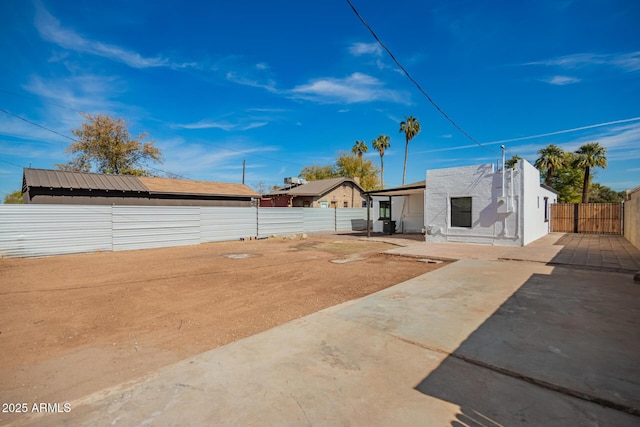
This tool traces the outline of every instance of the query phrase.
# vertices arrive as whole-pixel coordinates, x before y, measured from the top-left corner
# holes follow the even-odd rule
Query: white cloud
[[[217,141],[213,144],[209,142],[201,142],[190,140],[188,144],[182,136],[166,139],[158,139],[155,144],[161,149],[166,160],[160,168],[191,179],[196,179],[216,181],[231,181],[240,182],[241,178],[242,160],[247,159],[247,168],[261,169],[256,161],[262,154],[266,156],[279,150],[276,146],[253,146],[252,142],[242,137],[237,137]],[[256,175],[253,179],[257,181],[262,180],[267,181],[273,178],[270,174],[272,163],[268,165],[265,176]],[[222,173],[221,170],[237,170],[237,173]]]
[[[546,82],[553,85],[560,85],[560,86],[564,85],[573,84],[577,83],[581,81],[581,79],[573,77],[557,75],[553,77],[545,80],[542,80]]]
[[[377,56],[381,56],[383,52],[381,46],[375,42],[371,43],[367,43],[357,42],[351,44],[348,49],[351,54],[355,56],[370,55]]]
[[[409,96],[405,93],[385,88],[383,82],[371,76],[361,73],[356,72],[345,78],[329,78],[315,79],[306,84],[294,87],[290,92],[294,99],[301,99],[313,101],[321,103],[343,103],[347,104],[356,103],[378,101],[385,101],[399,103],[408,104]]]
[[[40,3],[36,3],[36,8],[35,25],[42,38],[59,46],[66,49],[78,52],[88,53],[126,64],[134,68],[164,67],[179,68],[194,67],[195,63],[177,63],[172,61],[168,58],[158,56],[154,57],[145,57],[136,52],[114,45],[104,43],[88,39],[78,34],[73,30],[62,27],[59,20],[52,16]]]
[[[126,91],[124,83],[113,77],[84,74],[58,79],[46,79],[37,75],[31,76],[28,83],[23,86],[25,90],[44,99],[48,103],[54,103],[63,106],[67,109],[88,112],[107,112],[122,106],[118,103],[110,99]]]
[[[226,72],[226,79],[234,83],[242,85],[260,88],[264,89],[270,92],[274,93],[278,92],[275,86],[275,82],[271,79],[267,79],[264,83],[257,80],[241,75],[236,72]]]
[[[283,119],[280,115],[274,113],[282,112],[282,109],[270,108],[249,108],[239,113],[231,112],[213,119],[206,119],[191,123],[177,123],[170,126],[174,128],[194,130],[205,129],[220,129],[228,132],[235,131],[245,131],[265,126],[274,121]]]
[[[244,131],[265,126],[269,123],[264,121],[250,122],[245,124],[237,123],[233,123],[226,121],[199,121],[199,122],[183,124],[176,124],[172,127],[192,130],[205,129],[220,129],[226,131]]]
[[[592,65],[607,65],[619,68],[629,72],[640,71],[640,51],[618,54],[606,54],[584,53],[568,55],[544,60],[526,63],[521,65],[532,65],[555,66],[570,69]]]

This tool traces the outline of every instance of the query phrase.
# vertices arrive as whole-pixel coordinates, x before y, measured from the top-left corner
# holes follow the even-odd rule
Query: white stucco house
[[[427,171],[424,198],[424,224],[427,242],[455,242],[478,243],[509,246],[524,246],[546,235],[550,231],[549,222],[550,204],[556,203],[558,194],[551,188],[540,184],[540,175],[538,170],[526,160],[521,160],[511,169],[496,171],[492,164],[431,170]]]

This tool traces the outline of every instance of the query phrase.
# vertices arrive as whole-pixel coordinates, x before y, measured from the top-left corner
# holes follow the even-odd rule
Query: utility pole
[[[243,159],[242,177],[242,184],[245,184],[245,173],[246,161],[247,160]]]

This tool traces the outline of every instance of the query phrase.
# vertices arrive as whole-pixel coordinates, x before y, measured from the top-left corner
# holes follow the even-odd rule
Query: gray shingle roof
[[[270,195],[280,195],[303,196],[311,196],[315,197],[323,195],[345,182],[351,182],[359,188],[361,187],[351,179],[342,177],[340,177],[314,181],[309,181],[308,183],[294,187],[290,189],[286,189],[273,191]]]

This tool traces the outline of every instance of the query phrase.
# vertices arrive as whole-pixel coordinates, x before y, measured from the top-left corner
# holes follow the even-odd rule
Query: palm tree
[[[357,156],[359,160],[360,168],[362,168],[362,160],[363,154],[367,152],[368,148],[367,144],[363,141],[359,141],[357,140],[351,150],[351,152]]]
[[[407,167],[408,149],[408,145],[411,140],[420,132],[421,128],[417,118],[410,116],[405,118],[407,119],[400,123],[400,128],[399,132],[402,133],[404,132],[406,141],[405,152],[404,164],[402,184],[403,185],[405,184],[406,172]]]
[[[596,167],[606,168],[607,164],[606,153],[606,148],[602,146],[597,142],[593,142],[582,145],[576,152],[576,157],[573,166],[577,168],[585,169],[583,186],[582,203],[588,203],[589,197],[590,169]]]
[[[372,147],[379,152],[380,156],[381,166],[381,179],[380,177],[381,186],[384,190],[384,170],[383,157],[386,149],[390,148],[390,137],[386,135],[380,134],[376,139],[372,140]]]
[[[537,152],[541,156],[535,161],[534,166],[540,170],[546,170],[545,185],[551,186],[554,172],[563,167],[564,165],[566,154],[562,149],[553,144],[551,144]]]
[[[522,158],[517,155],[513,155],[511,159],[507,160],[505,163],[505,169],[509,169],[513,168],[516,164],[516,163]]]

